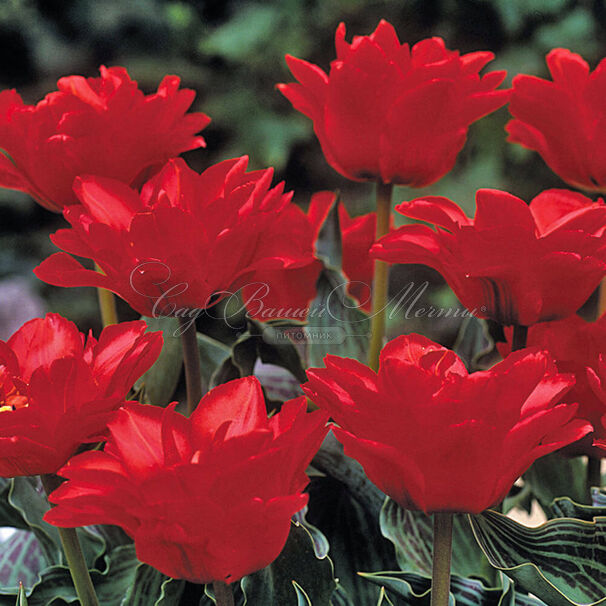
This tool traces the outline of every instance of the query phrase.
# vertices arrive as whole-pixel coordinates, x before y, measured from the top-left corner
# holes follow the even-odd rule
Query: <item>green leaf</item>
[[[575,502],[566,496],[555,500],[551,506],[551,510],[555,518],[572,518],[589,522],[592,522],[594,518],[606,516],[606,502],[601,505],[582,505]]]
[[[254,122],[249,124],[249,129],[241,132],[246,140],[247,145],[246,149],[250,149],[248,143],[255,151],[255,157],[261,162],[262,166],[271,165],[277,170],[285,168],[289,152],[295,143],[306,139],[309,133],[309,125],[297,116],[289,115],[281,116],[271,111],[266,111],[257,104],[250,107],[253,111],[256,118]],[[236,149],[244,149],[244,141],[240,141],[232,147]]]
[[[215,372],[231,354],[230,348],[226,345],[202,333],[197,333],[197,342],[200,355],[201,373],[205,384],[210,385],[212,377]]]
[[[160,355],[154,364],[135,384],[135,390],[144,390],[144,397],[146,402],[163,407],[172,400],[181,375],[183,363],[179,321],[173,317],[160,317],[156,318],[142,317],[147,322],[149,331],[162,330],[164,342]],[[202,377],[205,384],[209,385],[213,374],[230,355],[230,348],[224,344],[204,334],[197,333],[197,340],[200,357],[200,364]]]
[[[381,587],[379,598],[378,603],[377,601],[377,606],[395,606],[393,602],[388,597],[384,587]]]
[[[110,555],[106,556],[107,567],[105,571],[91,570],[91,577],[100,603],[104,606],[121,606],[123,599],[133,582],[139,562],[136,558],[134,546],[123,546],[115,549]],[[29,606],[58,606],[79,603],[68,568],[64,566],[52,566],[42,572],[39,580],[27,594]],[[0,606],[14,606],[14,601],[17,595],[16,591],[0,589]]]
[[[293,521],[286,545],[276,560],[269,566],[258,572],[243,578],[241,584],[246,606],[266,606],[273,604],[284,606],[300,606],[300,596],[293,589],[293,582],[297,583],[314,606],[330,606],[331,597],[336,587],[332,562],[328,557],[318,558],[315,552],[313,540],[309,532],[299,523]]]
[[[280,14],[275,6],[244,5],[230,20],[223,25],[214,29],[211,33],[203,38],[199,46],[199,50],[206,54],[215,54],[232,61],[246,60],[248,56],[262,51],[263,47],[272,36],[276,26],[276,19]]]
[[[309,533],[313,541],[315,554],[319,558],[323,558],[329,554],[330,546],[326,536],[315,526],[306,519],[308,509],[307,505],[302,511],[298,512],[293,516],[293,520],[302,525]]]
[[[241,377],[252,375],[257,357],[256,339],[246,332],[233,344],[231,354],[221,365],[215,372],[211,380],[211,388],[216,386]]]
[[[276,332],[293,326],[293,322],[280,320],[270,321],[263,323],[248,318],[247,323],[247,330],[235,343],[232,348],[230,357],[226,358],[213,376],[211,382],[214,386],[236,378],[253,375],[255,364],[258,359],[267,364],[272,364],[288,370],[299,382],[304,382],[306,377],[302,361],[296,348],[289,340],[277,339]]]
[[[10,504],[22,517],[28,528],[32,530],[38,540],[44,554],[49,565],[63,563],[63,557],[60,538],[57,528],[43,521],[43,516],[49,508],[48,502],[37,478],[29,477],[15,477],[12,481],[8,500]]]
[[[594,25],[594,17],[589,7],[579,5],[555,22],[548,22],[538,29],[535,35],[537,46],[545,53],[553,48],[553,41],[557,38],[559,47],[566,48],[574,48],[575,52],[579,53],[584,56],[600,56],[601,50],[595,36],[591,35]]]
[[[398,598],[405,598],[407,603],[428,605],[429,601],[431,581],[428,577],[416,573],[392,571],[388,572],[366,573],[361,572],[359,573],[362,578],[382,588],[384,592]],[[451,582],[451,588],[454,589],[456,580],[452,577]],[[448,605],[453,606],[455,603],[451,596]]]
[[[295,346],[289,341],[285,343],[276,343],[272,331],[276,329],[291,327],[297,324],[290,321],[271,321],[263,323],[251,320],[249,320],[249,330],[252,336],[257,337],[257,350],[259,359],[266,364],[273,364],[287,370],[300,382],[304,382],[307,380],[302,360]]]
[[[432,565],[433,519],[422,512],[405,510],[392,500],[387,498],[381,512],[380,521],[382,534],[394,544],[399,565],[402,570],[431,575]],[[477,575],[484,576],[486,581],[492,582],[494,574],[475,539],[468,521],[464,515],[455,515],[453,523],[452,573],[462,577]]]
[[[154,604],[154,606],[173,606],[178,604],[186,584],[184,580],[170,578],[166,578],[162,584],[159,598]]]
[[[0,586],[6,588],[18,588],[20,581],[26,586],[31,586],[35,583],[40,572],[48,565],[36,537],[31,531],[17,530],[12,535],[0,544]]]
[[[128,590],[121,603],[122,606],[157,606],[161,605],[166,606],[173,606],[178,603],[185,586],[185,581],[179,580],[171,579],[154,568],[146,564],[140,564],[136,570],[134,581]]]
[[[395,568],[397,564],[392,544],[382,536],[379,524],[379,515],[386,496],[369,480],[358,462],[344,455],[342,446],[330,432],[313,461],[314,467],[323,473],[325,477],[313,477],[309,488],[310,500],[306,518],[321,530],[328,540],[330,547],[330,554],[340,586],[333,599],[336,604],[351,603],[357,606],[377,603],[379,589],[364,581],[356,572],[362,570],[381,570]]]
[[[356,601],[352,600],[344,588],[339,579],[337,579],[338,584],[333,594],[331,601],[331,606],[357,606],[369,604],[369,606],[372,606],[373,602],[366,600],[366,601],[359,596],[356,596]]]
[[[29,588],[37,578],[37,573],[47,566],[61,565],[65,562],[59,534],[57,528],[45,522],[43,516],[49,508],[47,498],[37,477],[16,477],[11,480],[6,505],[14,510],[12,515],[17,516],[22,520],[20,526],[32,532],[20,533],[3,545],[14,556],[20,554],[27,563],[11,583],[14,588],[19,580],[23,580]],[[90,528],[80,528],[76,530],[87,563],[90,568],[97,566],[106,550],[105,539],[92,527]],[[2,569],[2,564],[8,556],[4,551],[0,559],[0,572]],[[45,560],[45,566],[41,566],[40,557]],[[32,544],[35,539],[38,549]],[[27,551],[21,551],[27,544]]]
[[[308,360],[310,368],[323,366],[323,359],[328,354],[333,354],[365,361],[367,356],[370,322],[368,315],[361,311],[356,301],[346,294],[347,282],[342,274],[332,269],[325,268],[320,274],[317,284],[317,295],[310,305],[306,330],[308,337]]]
[[[88,527],[93,529],[105,542],[107,550],[110,551],[119,546],[132,545],[133,541],[120,527],[112,525],[99,525],[97,526]]]
[[[177,386],[180,376],[183,362],[182,357],[181,340],[178,332],[179,323],[177,318],[169,317],[141,317],[148,324],[148,332],[162,330],[164,342],[159,357],[149,370],[135,383],[135,389],[139,390],[144,387],[145,401],[158,406],[164,406],[170,402]]]
[[[479,516],[469,516],[477,541],[492,565],[514,579],[519,585],[551,606],[566,606],[606,604],[606,517],[599,517],[590,522],[567,518],[554,519],[536,528],[528,528],[501,514],[488,510]]]
[[[297,601],[297,606],[312,606],[312,603],[307,595],[297,582],[293,580],[292,584],[296,593]]]
[[[429,604],[430,586],[430,579],[416,573],[393,571],[368,573],[361,572],[359,573],[362,578],[382,588],[384,592],[388,592],[394,596],[404,598],[414,605],[416,599],[418,604]]]
[[[431,574],[432,566],[432,550],[433,532],[431,518],[425,514],[403,509],[391,499],[387,497],[381,511],[380,518],[380,524],[382,535],[394,544],[399,567],[403,570]],[[453,548],[453,555],[457,552]]]
[[[487,367],[482,363],[490,353],[494,351],[495,345],[493,340],[489,332],[487,322],[474,316],[464,318],[455,343],[453,349],[461,358],[465,364],[470,373]]]
[[[16,606],[28,606],[28,601],[26,597],[26,593],[23,584],[20,584],[17,597]]]
[[[216,600],[214,596],[214,592],[212,586],[213,585],[208,584],[204,586],[204,591],[198,606],[212,606],[216,604]]]
[[[502,587],[488,588],[476,579],[464,578],[453,575],[451,579],[451,590],[449,600],[449,606],[541,606],[542,602],[520,594],[514,591],[514,585],[508,579],[504,578]],[[383,588],[380,597],[384,600],[379,602],[378,606],[407,604],[405,606],[428,606],[430,602],[431,590],[431,577],[411,572],[391,572],[360,573],[363,578]]]
[[[340,272],[342,268],[342,243],[341,232],[338,209],[340,202],[337,194],[327,215],[319,231],[315,244],[316,257],[323,261],[325,266]]]
[[[541,15],[541,17],[558,15],[563,13],[566,7],[566,0],[551,0],[547,3],[543,0],[497,0],[494,4],[500,15],[502,24],[508,31],[512,35],[526,24],[529,19],[536,18],[536,15]]]
[[[557,498],[567,496],[576,502],[583,503],[587,502],[588,498],[585,485],[585,466],[581,457],[571,458],[556,452],[538,459],[524,475],[524,481],[530,483],[532,491],[547,514],[549,513],[551,503]]]
[[[0,527],[9,527],[27,530],[29,527],[18,510],[14,506],[10,504],[9,499],[10,490],[12,485],[12,480],[5,478],[0,478]]]

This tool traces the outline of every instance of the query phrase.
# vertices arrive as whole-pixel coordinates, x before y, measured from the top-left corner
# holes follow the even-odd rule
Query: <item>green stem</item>
[[[61,528],[57,528],[75,589],[82,606],[100,606],[96,594],[75,528]],[[57,476],[49,474],[40,476],[44,488],[48,496],[52,492],[59,486],[61,482]]]
[[[100,308],[100,311],[103,327],[113,324],[118,324],[118,319],[115,296],[112,292],[102,288],[97,288],[98,299]],[[95,263],[95,267],[98,272],[103,273],[100,267]]]
[[[523,325],[515,324],[513,327],[513,332],[511,350],[512,354],[515,351],[526,348],[527,344],[528,331],[528,327]],[[500,503],[493,508],[502,513],[504,513],[504,501]]]
[[[591,488],[596,487],[601,488],[601,463],[602,459],[598,457],[589,456],[587,464],[587,475],[586,480],[587,490],[591,503]]]
[[[433,555],[432,577],[431,600],[431,606],[448,606],[449,602],[452,541],[453,514],[439,512],[434,514]]]
[[[191,415],[197,406],[203,394],[203,386],[202,382],[200,357],[197,340],[197,334],[195,322],[191,319],[183,318],[179,318],[179,322],[183,354],[187,395],[187,415]]]
[[[513,334],[511,351],[513,352],[522,349],[524,349],[527,345],[528,327],[520,325],[514,325],[513,330]]]
[[[230,585],[220,581],[216,581],[212,583],[215,596],[217,606],[234,606],[234,602],[233,593]]]
[[[368,358],[368,364],[374,371],[378,370],[379,364],[379,357],[385,335],[386,313],[388,294],[388,279],[389,265],[383,261],[375,260],[372,294],[371,325],[371,331]],[[376,240],[388,233],[389,229],[393,185],[380,182],[377,182],[376,197],[377,214],[376,235]]]

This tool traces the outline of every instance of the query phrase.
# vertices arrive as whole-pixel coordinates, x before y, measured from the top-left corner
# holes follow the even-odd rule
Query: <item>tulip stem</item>
[[[388,280],[389,266],[385,261],[375,260],[374,265],[374,275],[372,293],[371,328],[368,358],[368,364],[374,371],[378,370],[379,364],[379,357],[385,335],[386,313],[388,294]],[[377,220],[376,225],[376,240],[388,233],[390,224],[391,202],[393,185],[378,181],[376,192]]]
[[[110,325],[118,323],[118,319],[115,296],[111,291],[98,287],[97,290],[99,304],[102,323],[104,328]],[[95,268],[98,272],[103,273],[100,267],[95,262]]]
[[[230,585],[220,581],[216,581],[212,583],[216,602],[217,606],[234,606],[234,602],[233,593]]]
[[[201,363],[197,340],[197,334],[195,322],[190,318],[184,318],[180,317],[179,322],[186,382],[187,400],[187,415],[191,415],[197,406],[203,394],[203,388],[201,370]]]
[[[57,527],[63,549],[77,595],[82,606],[99,606],[99,603],[80,544],[77,533],[75,528],[65,528]],[[61,482],[57,476],[52,474],[40,475],[40,477],[46,494],[49,495],[59,486]]]
[[[451,565],[452,543],[453,517],[453,513],[436,512],[433,516],[433,558],[432,575],[431,598],[431,606],[448,606],[449,602]]]
[[[527,345],[528,328],[529,327],[515,324],[513,328],[513,334],[511,351],[513,352],[522,349],[524,349]]]

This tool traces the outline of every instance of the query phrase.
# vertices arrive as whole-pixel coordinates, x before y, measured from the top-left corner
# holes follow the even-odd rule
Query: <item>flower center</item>
[[[0,413],[5,412],[13,411],[18,409],[28,407],[28,400],[27,396],[22,395],[17,392],[14,387],[8,394],[6,394],[3,400],[0,400]]]

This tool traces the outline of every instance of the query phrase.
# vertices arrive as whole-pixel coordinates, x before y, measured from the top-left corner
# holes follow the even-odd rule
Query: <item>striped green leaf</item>
[[[431,597],[431,580],[429,576],[410,572],[390,571],[374,573],[360,573],[363,578],[382,587],[382,591],[377,606],[429,606]],[[488,588],[481,582],[475,579],[464,578],[453,575],[451,582],[451,591],[449,601],[449,606],[545,606],[540,601],[515,591],[513,584],[504,576],[502,587]]]
[[[9,588],[18,588],[20,581],[27,587],[35,584],[39,572],[46,568],[47,563],[37,539],[33,533],[25,530],[16,530],[14,534],[0,544],[0,587]]]
[[[115,549],[112,553],[105,555],[106,569],[102,571],[95,569],[91,570],[91,577],[100,603],[104,606],[121,606],[124,597],[134,580],[137,567],[139,563],[135,554],[134,546],[123,546]],[[29,606],[64,606],[68,604],[77,604],[79,601],[75,592],[68,566],[58,565],[47,568],[39,575],[39,579],[31,588],[27,588],[27,597]],[[18,593],[18,589],[0,588],[0,606],[14,606]]]
[[[185,581],[179,580],[171,579],[154,568],[145,564],[140,564],[136,570],[134,581],[126,593],[121,603],[121,606],[173,606],[178,603],[185,586]]]
[[[556,518],[536,528],[529,528],[499,513],[488,511],[479,516],[469,516],[476,539],[492,565],[516,581],[519,585],[551,606],[606,605],[606,517],[598,517],[590,521],[568,518]]]
[[[432,567],[432,552],[433,530],[432,518],[422,512],[405,510],[388,497],[385,502],[380,515],[381,533],[394,544],[399,565],[401,570],[430,575]],[[478,575],[485,576],[488,582],[493,580],[492,570],[474,538],[472,531],[465,516],[457,514],[454,519],[453,536],[452,573],[463,577]]]

